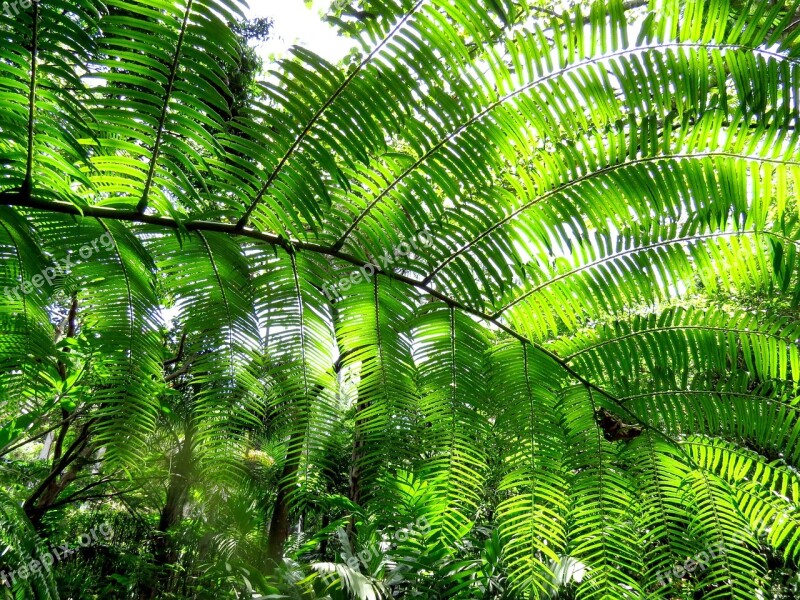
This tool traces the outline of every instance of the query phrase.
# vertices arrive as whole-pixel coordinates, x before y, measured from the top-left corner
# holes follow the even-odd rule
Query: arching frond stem
[[[157,130],[156,138],[154,144],[152,157],[150,161],[149,168],[143,191],[142,197],[139,202],[136,209],[140,213],[144,213],[147,207],[149,191],[152,185],[159,156],[160,147],[162,143],[163,139],[169,105],[171,99],[176,77],[180,63],[181,51],[184,39],[188,26],[194,0],[189,0],[186,8],[173,59],[170,69],[168,84],[165,91],[165,95]]]
[[[485,107],[440,140],[403,171],[376,197],[362,210],[333,246],[337,250],[343,246],[346,240],[375,206],[410,174],[414,172],[449,142],[486,116],[498,107],[530,89],[561,76],[570,71],[644,50],[639,47],[633,47],[571,64],[559,70],[541,77],[509,92]],[[646,47],[648,51],[656,49],[692,49],[743,50],[793,63],[799,62],[773,51],[736,44],[704,44],[692,42],[669,42]]]
[[[363,69],[381,50],[422,5],[426,0],[418,0],[412,9],[406,13],[403,17],[388,34],[362,61],[344,80],[311,118],[273,170],[256,196],[236,225],[237,230],[244,229],[253,211],[276,179],[289,159],[296,151],[323,114],[346,89],[351,82]]]
[[[752,229],[742,231],[738,230],[726,231],[680,237],[681,238],[668,239],[641,246],[629,248],[597,259],[569,270],[547,280],[516,297],[507,304],[491,315],[494,318],[498,318],[506,311],[530,296],[535,294],[543,289],[575,274],[616,259],[622,256],[628,255],[670,245],[712,239],[729,236],[764,235],[777,238],[787,243],[796,244],[800,243],[796,240],[792,240],[785,236],[769,231]]]
[[[238,229],[236,224],[205,221],[194,221],[180,222],[170,217],[141,214],[137,211],[126,211],[103,207],[80,207],[64,202],[38,200],[30,196],[16,192],[0,192],[0,204],[5,205],[25,207],[69,214],[133,222],[138,222],[191,231],[215,231],[254,239],[282,248],[291,253],[297,250],[303,250],[333,257],[359,267],[364,267],[371,264],[352,255],[318,244],[296,240],[290,240],[281,236],[249,229]],[[403,274],[385,271],[373,265],[376,274],[383,275],[410,285],[452,307],[479,318],[484,321],[491,324],[516,339],[535,348],[563,368],[572,378],[611,400],[642,426],[651,429],[672,443],[677,443],[657,429],[644,422],[612,394],[584,377],[570,366],[568,362],[553,352],[516,331],[512,328],[486,313],[467,306],[461,302]]]
[[[565,190],[589,180],[633,165],[684,159],[719,157],[753,161],[760,163],[779,164],[795,166],[800,166],[800,162],[783,159],[777,159],[724,151],[710,151],[697,153],[683,153],[646,157],[602,168],[569,181],[540,195],[516,209],[505,217],[498,221],[447,257],[424,278],[423,282],[427,284],[445,267],[459,256],[465,253],[477,243],[505,225],[533,206]]]

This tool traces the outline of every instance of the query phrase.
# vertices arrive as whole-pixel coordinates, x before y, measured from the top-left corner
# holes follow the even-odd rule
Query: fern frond
[[[486,341],[482,332],[475,322],[455,309],[436,303],[428,306],[420,313],[413,329],[415,344],[414,358],[419,372],[420,408],[425,424],[421,442],[426,451],[426,457],[421,467],[425,479],[430,479],[448,501],[444,504],[436,522],[448,544],[454,544],[467,534],[473,525],[479,502],[479,492],[485,473],[485,460],[482,442],[488,425],[484,383]]]
[[[258,358],[261,342],[254,305],[254,292],[250,278],[250,268],[243,248],[229,237],[207,232],[198,232],[184,237],[155,235],[147,238],[148,247],[163,277],[161,285],[177,310],[176,318],[179,329],[186,338],[184,353],[188,364],[186,383],[193,395],[192,427],[197,456],[207,458],[206,465],[221,469],[217,476],[233,473],[230,464],[242,448],[243,428],[261,425],[258,406],[263,403],[263,391],[257,380]]]
[[[92,374],[96,387],[93,401],[99,405],[98,419],[93,428],[98,446],[107,445],[109,459],[130,467],[140,461],[147,433],[154,429],[159,405],[159,382],[163,378],[162,364],[163,352],[160,333],[161,322],[155,292],[152,261],[140,241],[129,229],[118,222],[87,219],[77,223],[66,215],[35,213],[33,217],[38,235],[42,237],[55,260],[65,271],[62,288],[67,296],[76,295],[82,334],[90,340],[90,349],[98,354],[92,362]]]
[[[677,307],[667,309],[659,314],[636,315],[630,320],[621,320],[599,327],[587,336],[581,335],[558,344],[557,351],[570,364],[596,381],[607,381],[611,384],[629,385],[648,376],[669,377],[686,385],[686,380],[691,372],[724,373],[741,369],[746,370],[753,381],[785,381],[794,386],[800,367],[800,351],[796,343],[800,333],[796,323],[786,318],[770,317],[739,311]]]
[[[11,499],[4,491],[0,491],[0,558],[0,585],[9,587],[15,598],[28,598],[35,597],[44,600],[58,600],[59,597],[53,572],[50,568],[31,570],[26,567],[50,552],[46,550],[18,503]]]
[[[255,309],[261,326],[266,329],[265,348],[271,391],[270,404],[280,417],[279,427],[288,440],[286,460],[292,467],[289,481],[282,483],[294,492],[302,495],[291,500],[298,507],[305,501],[303,497],[329,460],[325,452],[327,438],[338,422],[335,396],[336,382],[333,370],[335,346],[333,321],[327,301],[322,291],[328,269],[324,262],[301,255],[283,253],[273,254],[262,246],[251,258],[254,262],[254,287],[259,293]]]
[[[343,367],[359,368],[357,410],[355,418],[356,452],[358,484],[363,491],[365,499],[374,493],[378,479],[384,472],[410,468],[413,457],[408,442],[413,430],[416,412],[416,397],[410,333],[412,305],[404,290],[396,282],[375,276],[370,280],[352,287],[336,304],[336,336],[341,349]]]
[[[99,41],[99,60],[87,76],[100,81],[91,106],[96,149],[91,162],[90,185],[86,190],[92,200],[131,208],[131,199],[139,214],[150,208],[170,215],[176,210],[171,198],[180,197],[187,212],[200,214],[209,209],[201,203],[209,201],[207,179],[210,170],[205,158],[219,155],[223,149],[215,137],[220,133],[229,110],[226,69],[231,70],[237,59],[237,42],[228,24],[243,16],[238,4],[211,0],[185,0],[177,4],[154,0],[108,0],[107,11],[100,24],[103,34]]]
[[[626,448],[622,455],[626,463],[631,465],[637,488],[637,500],[640,510],[636,520],[636,525],[642,536],[641,541],[644,552],[643,559],[646,569],[643,573],[642,587],[655,597],[669,598],[675,591],[675,582],[672,575],[675,567],[682,565],[703,549],[686,534],[690,519],[686,513],[681,485],[690,472],[685,463],[685,459],[676,449],[657,437],[650,431],[646,431]]]
[[[494,348],[492,353],[490,402],[496,417],[494,426],[500,437],[504,461],[504,473],[497,490],[507,495],[497,508],[499,530],[512,584],[519,591],[536,590],[542,597],[548,592],[552,575],[549,566],[552,562],[558,562],[566,544],[567,484],[561,450],[566,441],[560,434],[561,429],[556,410],[557,397],[553,390],[558,388],[559,383],[554,376],[559,370],[548,358],[541,356],[530,347],[514,341]]]
[[[620,462],[620,449],[604,439],[595,418],[595,411],[600,407],[591,392],[581,385],[564,390],[559,407],[566,433],[565,464],[569,474],[567,479],[571,504],[567,519],[567,555],[585,565],[586,574],[578,589],[578,597],[610,599],[635,598],[641,596],[641,586],[637,575],[642,572],[643,553],[638,546],[638,539],[633,529],[636,510],[631,477]]]
[[[747,521],[738,509],[731,490],[719,477],[700,471],[692,471],[685,481],[685,499],[691,519],[687,535],[698,540],[704,551],[698,557],[707,567],[699,572],[697,585],[705,598],[721,598],[738,599],[751,598],[762,585],[761,581],[765,568],[765,562],[762,555],[758,553],[758,546]]]
[[[85,0],[57,0],[47,3],[16,4],[0,12],[0,28],[4,41],[0,57],[3,63],[0,93],[4,108],[0,117],[0,128],[3,132],[0,153],[5,188],[30,190],[34,186],[43,197],[75,200],[74,183],[88,183],[84,170],[88,163],[88,154],[84,140],[90,136],[91,113],[85,108],[91,95],[81,78],[96,54],[96,41],[102,4]]]
[[[764,535],[766,540],[775,550],[780,550],[785,559],[795,559],[800,551],[800,520],[797,516],[800,482],[795,471],[779,460],[768,461],[756,452],[742,448],[724,440],[694,437],[688,439],[683,443],[699,466],[721,478],[734,490],[738,507],[746,517],[753,532]]]
[[[52,286],[42,277],[41,286],[34,286],[31,279],[44,273],[48,265],[44,251],[35,241],[35,233],[30,223],[13,209],[3,206],[0,210],[0,260],[4,266],[0,271],[0,366],[0,387],[4,399],[1,408],[4,414],[10,415],[17,411],[30,409],[41,405],[50,387],[47,373],[51,379],[55,373],[52,358],[55,352],[53,344],[53,331],[49,324],[47,308],[52,292]]]

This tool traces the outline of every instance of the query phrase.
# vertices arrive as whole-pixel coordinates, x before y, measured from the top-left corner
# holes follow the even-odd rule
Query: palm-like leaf
[[[237,1],[205,0],[86,3],[82,0],[36,3],[13,20],[0,15],[0,103],[0,203],[0,286],[13,286],[105,234],[115,243],[44,287],[0,302],[0,384],[8,410],[31,412],[52,397],[54,353],[49,315],[65,297],[77,297],[99,412],[93,430],[111,458],[132,464],[155,421],[165,382],[160,309],[173,306],[186,340],[182,377],[194,400],[198,449],[218,457],[234,456],[251,430],[262,426],[265,400],[276,443],[287,444],[280,510],[310,508],[310,496],[334,469],[327,450],[347,404],[340,393],[343,373],[355,378],[354,490],[379,514],[407,471],[441,497],[427,511],[435,527],[429,541],[453,596],[477,593],[471,542],[477,524],[496,528],[513,593],[534,598],[547,596],[557,563],[583,567],[579,598],[663,597],[692,585],[706,597],[751,598],[766,570],[755,537],[794,561],[798,535],[793,470],[800,459],[797,389],[798,227],[800,55],[795,1],[653,0],[631,18],[636,3],[613,0],[545,19],[512,1],[438,0],[363,2],[363,20],[343,25],[363,41],[362,54],[349,66],[332,64],[300,47],[275,65],[252,105],[232,118],[225,73],[235,66],[237,41],[228,25],[243,13]],[[496,515],[482,513],[489,434],[502,441]],[[700,574],[661,586],[661,574],[714,544],[723,549]],[[789,316],[761,314],[748,307],[766,295]],[[428,247],[398,251],[425,229],[435,232]],[[630,435],[619,437],[596,415],[605,415]],[[344,276],[351,280],[333,300],[325,295]]]

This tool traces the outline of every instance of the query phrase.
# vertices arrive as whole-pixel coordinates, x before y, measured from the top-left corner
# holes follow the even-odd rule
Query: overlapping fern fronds
[[[194,402],[196,445],[212,465],[228,466],[252,431],[265,425],[286,450],[281,486],[284,515],[307,508],[334,467],[326,449],[346,411],[353,410],[355,427],[350,497],[379,520],[400,488],[427,501],[432,534],[413,543],[436,548],[436,563],[403,557],[423,581],[433,564],[446,565],[451,596],[480,594],[468,537],[487,528],[494,532],[510,585],[520,597],[546,598],[560,565],[578,565],[583,575],[570,582],[579,598],[754,597],[767,568],[759,543],[796,562],[800,550],[794,474],[800,460],[798,305],[800,54],[797,2],[745,0],[603,0],[557,15],[524,2],[463,0],[364,1],[359,21],[340,14],[339,23],[363,43],[347,64],[334,64],[300,47],[275,64],[251,106],[232,115],[227,76],[238,60],[231,24],[244,13],[236,0],[50,1],[0,19],[0,288],[17,287],[105,234],[114,243],[27,293],[0,296],[0,388],[3,423],[47,405],[56,379],[53,318],[74,297],[97,412],[92,421],[92,444],[109,449],[105,459],[132,469],[158,414],[166,385],[163,316],[169,306],[183,339],[179,381]],[[713,546],[720,549],[702,570],[685,578],[661,576]],[[355,378],[353,405],[339,393],[344,372]],[[501,440],[500,466],[488,464],[488,439]],[[481,506],[496,474],[496,511]],[[410,244],[425,229],[431,244]]]

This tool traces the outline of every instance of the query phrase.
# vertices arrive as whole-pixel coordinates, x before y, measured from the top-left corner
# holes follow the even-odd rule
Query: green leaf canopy
[[[518,597],[547,598],[560,564],[580,565],[572,581],[579,599],[668,598],[690,586],[705,598],[752,598],[764,584],[766,551],[795,562],[800,552],[797,469],[800,465],[798,215],[800,96],[798,3],[788,0],[651,0],[649,4],[604,0],[560,14],[509,0],[362,0],[364,19],[339,22],[362,46],[341,65],[298,47],[271,68],[251,105],[234,115],[227,79],[239,60],[231,24],[244,15],[236,0],[45,0],[0,16],[0,400],[4,417],[43,410],[59,390],[50,316],[64,298],[77,298],[97,410],[91,425],[109,460],[133,470],[158,417],[164,388],[163,309],[171,306],[191,352],[198,446],[211,455],[235,455],[246,427],[258,426],[264,402],[286,442],[285,490],[296,507],[308,502],[330,459],[325,447],[342,409],[338,380],[345,371],[356,377],[357,501],[375,512],[383,509],[386,477],[403,470],[428,483],[438,501],[429,506],[433,538],[443,554],[457,556],[463,537],[479,523],[498,533],[505,571]],[[625,437],[609,431],[597,414],[611,414]],[[445,594],[471,598],[465,579]],[[702,568],[678,571],[702,556]]]

